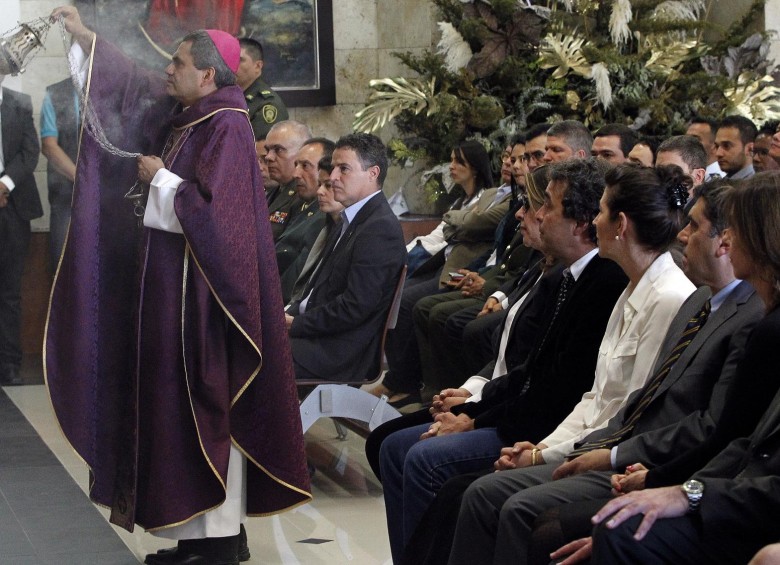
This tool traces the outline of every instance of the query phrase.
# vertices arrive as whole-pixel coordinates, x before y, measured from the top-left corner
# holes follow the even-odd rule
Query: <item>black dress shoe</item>
[[[248,561],[251,557],[249,549],[245,527],[241,523],[239,535],[226,538],[208,538],[200,540],[180,540],[176,547],[168,548],[160,550],[156,553],[147,555],[143,563],[149,565],[197,565],[208,563],[212,565],[233,564],[232,557],[233,552],[232,545],[237,538],[237,557],[235,563]],[[221,542],[231,544],[223,551],[215,548],[214,545]],[[220,561],[214,561],[215,554],[227,552],[227,559],[223,560],[219,554],[215,556]],[[190,559],[198,557],[207,561],[194,560]]]

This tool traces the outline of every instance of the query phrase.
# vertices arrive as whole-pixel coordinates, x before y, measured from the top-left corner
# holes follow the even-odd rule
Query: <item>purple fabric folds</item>
[[[105,153],[87,133],[81,137],[72,220],[63,258],[53,288],[45,344],[45,373],[55,413],[68,440],[91,468],[93,501],[112,508],[112,521],[130,530],[135,523],[152,530],[179,524],[222,503],[231,441],[247,456],[247,510],[250,515],[268,515],[306,502],[311,499],[295,385],[261,174],[256,164],[253,135],[239,87],[222,88],[183,111],[165,93],[162,79],[136,67],[113,46],[97,38],[89,82],[89,97],[112,143],[126,150],[159,155],[172,128],[188,131],[185,143],[166,162],[166,167],[184,179],[175,196],[175,209],[185,235],[138,228],[131,204],[122,197],[136,179],[136,162]]]

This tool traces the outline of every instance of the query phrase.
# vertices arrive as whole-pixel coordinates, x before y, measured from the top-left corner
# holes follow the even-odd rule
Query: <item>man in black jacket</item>
[[[21,283],[25,258],[30,239],[30,220],[42,216],[41,203],[33,173],[39,157],[39,144],[32,117],[31,101],[29,96],[3,88],[0,92],[0,124],[2,135],[2,153],[0,163],[0,243],[0,385],[18,385],[23,383],[19,373],[22,359],[21,340]],[[0,84],[5,77],[0,74]]]
[[[332,158],[333,168],[331,179],[335,199],[344,205],[341,228],[333,230],[319,265],[304,290],[302,299],[291,304],[287,311],[287,320],[291,341],[296,377],[300,379],[324,379],[346,381],[361,381],[374,376],[370,371],[376,366],[381,352],[381,332],[406,256],[402,230],[381,189],[387,170],[386,148],[377,137],[369,134],[352,134],[342,137],[337,143]]]

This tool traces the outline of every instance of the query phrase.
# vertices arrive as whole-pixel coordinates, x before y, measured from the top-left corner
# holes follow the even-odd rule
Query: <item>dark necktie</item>
[[[547,327],[544,336],[536,350],[537,355],[541,352],[553,328],[562,308],[568,297],[569,292],[575,280],[568,269],[564,274],[559,287],[554,310],[550,322]]]
[[[568,269],[564,274],[558,289],[554,311],[547,327],[543,338],[534,352],[534,360],[538,357],[544,346],[549,336],[559,314],[568,297],[571,287],[575,281]],[[523,395],[527,392],[531,384],[531,377],[530,374],[523,384],[520,394]]]
[[[568,458],[574,458],[592,450],[611,447],[620,442],[623,438],[628,436],[662,383],[684,351],[690,344],[708,319],[711,309],[711,302],[707,300],[700,311],[690,320],[674,348],[654,377],[646,383],[640,398],[622,428],[609,436],[600,440],[586,443],[569,453]]]
[[[310,296],[320,273],[342,236],[344,229],[343,223],[347,220],[342,217],[342,223],[334,225],[329,235],[320,259],[315,269],[305,287],[302,297],[305,298]]]

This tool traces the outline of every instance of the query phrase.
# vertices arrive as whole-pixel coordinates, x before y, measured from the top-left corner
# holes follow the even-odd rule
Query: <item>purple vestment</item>
[[[87,133],[81,137],[71,225],[52,294],[45,344],[45,373],[55,413],[66,437],[91,469],[91,499],[112,509],[112,521],[132,531],[134,522],[152,530],[180,524],[223,503],[231,439],[247,458],[247,514],[268,515],[311,500],[299,412],[267,209],[244,99],[239,87],[223,87],[184,110],[166,95],[162,79],[137,68],[112,45],[97,38],[88,83],[89,97],[112,143],[126,150],[160,155],[171,131],[183,132],[178,147],[165,158],[166,168],[185,179],[176,192],[175,207],[184,235],[137,227],[131,204],[122,197],[137,176],[136,161],[107,154]]]

